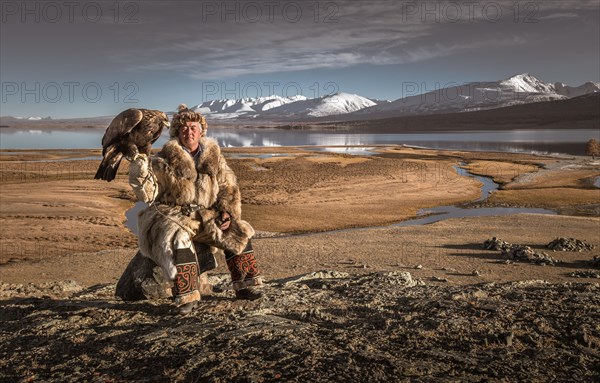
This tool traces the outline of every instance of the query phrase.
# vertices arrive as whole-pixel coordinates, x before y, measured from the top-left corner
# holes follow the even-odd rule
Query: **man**
[[[173,116],[170,131],[171,140],[167,142],[159,153],[151,159],[142,154],[130,164],[129,181],[138,199],[151,204],[139,214],[139,244],[141,252],[161,266],[167,275],[175,281],[175,300],[182,313],[192,312],[200,298],[198,284],[199,268],[195,244],[209,244],[213,255],[219,249],[224,250],[227,265],[230,272],[237,299],[259,299],[262,295],[252,287],[262,284],[250,239],[255,234],[250,224],[241,219],[241,196],[235,175],[226,162],[216,141],[205,137],[207,125],[203,116],[180,104],[178,113]]]

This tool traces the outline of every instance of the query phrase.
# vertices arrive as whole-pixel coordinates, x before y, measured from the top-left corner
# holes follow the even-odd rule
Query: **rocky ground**
[[[176,315],[169,301],[122,302],[113,297],[114,285],[99,285],[83,288],[74,282],[49,283],[41,285],[1,285],[2,313],[0,380],[8,382],[116,382],[127,381],[150,382],[333,382],[454,381],[469,382],[490,381],[505,382],[600,381],[600,286],[596,284],[552,284],[540,281],[477,284],[466,286],[431,286],[412,278],[408,272],[373,273],[359,276],[329,270],[270,282],[263,289],[267,297],[255,302],[234,301],[222,277],[211,277],[217,291],[205,298],[199,310],[186,316]]]

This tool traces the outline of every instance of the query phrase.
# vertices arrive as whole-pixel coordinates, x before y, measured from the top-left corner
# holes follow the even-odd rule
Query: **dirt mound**
[[[588,313],[600,311],[600,286],[596,284],[552,284],[540,281],[462,286],[428,286],[405,272],[388,272],[355,276],[338,272],[323,271],[271,282],[265,285],[266,298],[252,302],[232,300],[233,294],[226,286],[204,299],[199,310],[187,316],[177,316],[169,300],[124,302],[114,298],[115,285],[99,285],[84,289],[65,289],[32,285],[24,291],[23,286],[2,284],[2,330],[0,334],[0,381],[91,382],[138,381],[155,382],[185,381],[228,382],[317,381],[322,382],[459,381],[599,381],[600,335],[596,318]],[[214,282],[224,281],[223,276],[215,276]]]

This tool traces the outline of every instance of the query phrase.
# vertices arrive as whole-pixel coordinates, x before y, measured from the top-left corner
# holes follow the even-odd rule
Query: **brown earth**
[[[594,320],[600,306],[597,289],[597,279],[572,277],[574,273],[594,270],[588,261],[600,254],[600,218],[594,209],[600,205],[600,191],[589,182],[600,175],[600,162],[581,157],[565,158],[513,154],[425,150],[378,146],[378,155],[357,157],[293,148],[277,148],[279,157],[245,158],[241,154],[273,154],[275,149],[225,150],[241,184],[245,216],[259,231],[254,247],[265,278],[267,298],[253,303],[234,301],[226,283],[224,259],[211,275],[217,288],[190,317],[177,317],[170,301],[127,303],[113,299],[114,285],[136,250],[136,238],[124,225],[124,212],[134,204],[123,166],[115,183],[92,181],[98,161],[56,161],[99,154],[95,151],[69,152],[63,158],[58,151],[0,155],[0,306],[1,381],[244,381],[481,381],[591,381],[598,380],[600,332]],[[554,207],[579,212],[581,216],[527,214],[449,219],[425,226],[384,226],[413,217],[420,208],[469,202],[478,196],[481,184],[472,177],[459,177],[452,167],[464,163],[476,173],[489,175],[502,185],[484,205]],[[494,236],[544,252],[561,261],[556,267],[509,261],[497,251],[481,249],[481,242]],[[544,246],[558,236],[579,238],[596,247],[587,252],[552,252]],[[421,283],[407,282],[406,271]],[[298,278],[321,269],[329,272]],[[534,279],[551,282],[521,282]]]
[[[600,175],[600,162],[584,158],[561,158],[514,154],[426,150],[391,146],[377,148],[377,156],[353,156],[319,152],[299,148],[271,149],[226,150],[228,161],[238,176],[243,196],[245,218],[259,231],[259,238],[288,233],[310,233],[360,227],[378,227],[409,219],[421,208],[468,202],[478,196],[481,183],[470,177],[460,177],[452,167],[461,163],[476,173],[504,182],[486,203],[496,205],[587,209],[600,204],[600,190],[583,181]],[[85,284],[115,281],[135,251],[137,238],[126,229],[124,211],[133,205],[133,196],[126,182],[127,165],[123,166],[115,183],[108,183],[92,180],[98,161],[57,161],[61,151],[39,151],[0,157],[0,224],[2,228],[0,260],[0,280],[13,283],[73,279]],[[511,242],[541,246],[558,236],[576,237],[600,246],[598,217],[553,216],[526,214],[514,216],[453,219],[426,226],[380,228],[255,240],[259,256],[265,260],[265,274],[277,278],[311,270],[317,265],[330,265],[351,260],[375,270],[390,270],[399,265],[411,267],[421,264],[428,269],[455,268],[458,257],[444,255],[431,264],[427,259],[426,253],[479,252],[477,245],[493,235]],[[502,266],[486,271],[482,277],[488,280],[518,280],[529,274]],[[543,268],[535,277],[562,281],[560,268]],[[483,269],[490,256],[468,257],[471,269]],[[97,155],[97,151],[69,151],[65,157]],[[471,283],[479,279],[460,275],[452,279],[457,283]],[[249,154],[279,155],[265,158],[242,157]],[[461,272],[467,274],[473,271],[461,268]],[[51,162],[32,162],[46,159]]]

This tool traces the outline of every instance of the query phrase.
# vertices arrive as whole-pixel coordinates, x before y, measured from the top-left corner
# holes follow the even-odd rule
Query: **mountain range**
[[[411,95],[392,101],[371,99],[348,93],[340,93],[312,99],[301,96],[288,97],[274,96],[255,98],[229,99],[208,101],[193,107],[206,116],[208,120],[219,120],[223,122],[230,120],[245,120],[252,119],[277,121],[294,120],[361,120],[416,115],[465,112],[501,108],[509,106],[546,101],[562,100],[600,91],[600,83],[588,82],[575,88],[561,83],[544,83],[532,75],[524,73],[500,81],[490,82],[475,82],[455,86],[443,87],[424,93]],[[416,94],[419,87],[415,84],[411,84],[406,88]]]

